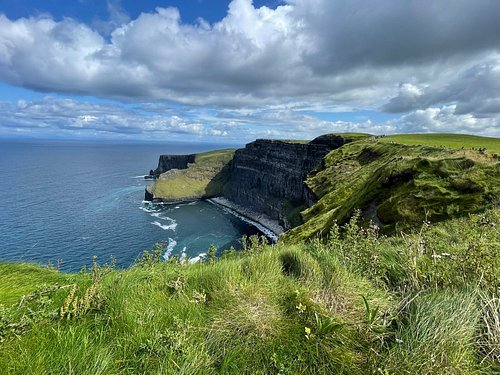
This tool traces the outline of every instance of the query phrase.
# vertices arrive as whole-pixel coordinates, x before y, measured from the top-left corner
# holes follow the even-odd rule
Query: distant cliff
[[[324,135],[310,142],[300,142],[260,139],[248,144],[242,149],[237,150],[230,167],[230,178],[223,190],[224,197],[240,205],[265,214],[271,218],[277,220],[287,229],[300,224],[300,217],[299,212],[314,202],[315,198],[304,183],[308,175],[320,165],[326,154],[352,140],[348,137],[337,135]]]
[[[157,202],[172,202],[202,199],[214,197],[222,195],[222,189],[229,177],[229,165],[233,157],[235,149],[224,149],[191,155],[161,155],[159,162],[158,167],[155,171],[151,171],[155,179],[154,183],[146,188],[145,195],[145,200]]]
[[[156,169],[151,171],[149,175],[153,175],[156,178],[161,174],[172,169],[184,169],[188,168],[188,163],[195,163],[195,154],[191,154],[187,155],[161,155],[159,159],[158,166]]]
[[[248,144],[244,148],[236,150],[226,150],[194,155],[161,155],[157,169],[149,173],[156,178],[155,184],[146,187],[145,200],[171,202],[175,201],[207,198],[215,196],[222,196],[238,205],[243,209],[266,215],[270,219],[275,220],[287,230],[302,223],[300,212],[314,203],[318,199],[304,182],[310,173],[320,166],[325,156],[331,151],[351,141],[367,137],[361,134],[343,135],[328,134],[319,137],[310,142],[260,139]]]

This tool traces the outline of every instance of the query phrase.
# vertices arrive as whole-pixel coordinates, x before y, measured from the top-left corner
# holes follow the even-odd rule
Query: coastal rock
[[[313,193],[309,191],[304,182],[308,175],[320,165],[327,153],[350,141],[350,139],[339,135],[324,135],[308,143],[300,142],[259,139],[246,145],[245,148],[237,150],[233,159],[231,166],[230,178],[223,191],[223,196],[236,204],[244,206],[254,211],[263,213],[272,219],[279,221],[284,228],[288,229],[300,223],[299,211],[310,205],[316,200]]]
[[[155,170],[150,170],[149,174],[149,178],[153,179],[157,179],[161,174],[173,169],[187,169],[189,163],[194,163],[196,155],[194,154],[190,154],[186,155],[160,155],[158,165]],[[151,190],[151,186],[147,186],[145,189],[144,201],[154,201],[155,199],[154,195]],[[146,180],[148,177],[145,176]]]
[[[150,191],[150,189],[149,191],[150,186],[146,186],[145,191],[145,195],[144,199],[145,201],[149,201],[152,202],[154,198],[154,196]]]
[[[152,173],[156,178],[161,174],[172,169],[184,169],[188,168],[188,163],[195,163],[195,154],[189,154],[187,155],[161,155],[159,159],[158,166]]]

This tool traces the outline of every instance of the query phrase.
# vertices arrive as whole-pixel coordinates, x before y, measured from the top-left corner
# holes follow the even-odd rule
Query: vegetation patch
[[[491,155],[474,150],[431,147],[425,145],[411,146],[387,142],[387,138],[371,138],[348,144],[328,154],[321,169],[310,175],[306,181],[307,185],[318,199],[315,204],[301,212],[303,224],[286,233],[283,239],[290,242],[299,241],[317,236],[327,236],[334,223],[344,223],[356,209],[361,209],[367,224],[371,219],[380,226],[385,233],[394,233],[401,230],[409,230],[426,220],[434,222],[482,211],[496,204],[500,195],[500,161]]]
[[[205,198],[221,195],[223,186],[227,181],[229,177],[229,165],[234,155],[235,149],[226,149],[197,154],[194,163],[189,164],[187,169],[180,170],[174,169],[161,174],[150,188],[155,198],[159,198],[168,201],[176,201]]]
[[[500,369],[499,354],[500,331],[498,321],[500,263],[500,210],[496,208],[485,213],[461,217],[437,224],[425,223],[418,232],[389,237],[381,236],[375,227],[363,228],[361,213],[357,212],[344,226],[333,225],[328,241],[314,240],[295,245],[278,244],[269,245],[255,237],[246,240],[243,252],[228,251],[221,258],[212,258],[203,263],[190,264],[175,258],[162,262],[161,246],[146,254],[131,269],[119,270],[94,263],[90,270],[74,274],[63,274],[37,266],[11,264],[3,267],[3,277],[17,279],[19,285],[31,285],[36,270],[43,289],[18,290],[18,299],[12,304],[12,294],[0,308],[0,367],[5,374],[50,373],[134,374],[141,373],[210,374],[495,374]]]
[[[449,148],[455,149],[478,150],[484,150],[483,152],[491,154],[500,154],[500,138],[486,137],[462,134],[441,134],[404,134],[392,135],[381,138],[381,142],[392,142],[409,145],[414,145]]]

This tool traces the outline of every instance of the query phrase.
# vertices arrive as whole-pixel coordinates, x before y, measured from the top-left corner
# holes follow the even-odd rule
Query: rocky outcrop
[[[304,182],[308,175],[319,166],[328,152],[350,141],[348,138],[335,135],[324,135],[308,143],[260,139],[248,144],[242,149],[236,151],[231,167],[231,176],[223,191],[224,197],[235,203],[264,214],[280,222],[287,229],[299,224],[300,220],[299,211],[314,202],[315,198],[307,188]]]
[[[189,163],[195,163],[195,154],[190,154],[188,155],[161,155],[159,159],[158,166],[154,171],[150,171],[150,175],[152,175],[156,178],[161,174],[172,169],[186,169]]]
[[[189,163],[194,163],[196,154],[189,154],[187,155],[160,155],[158,165],[156,169],[149,172],[149,176],[145,176],[145,179],[157,179],[161,174],[173,169],[187,169]],[[153,186],[146,186],[145,190],[144,201],[154,201],[155,199],[153,192],[151,190]]]

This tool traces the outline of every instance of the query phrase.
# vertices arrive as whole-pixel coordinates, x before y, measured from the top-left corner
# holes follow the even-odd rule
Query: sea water
[[[175,254],[196,261],[213,243],[220,252],[232,246],[239,247],[242,235],[259,234],[257,229],[218,207],[203,201],[158,205],[143,202],[145,186],[151,182],[144,179],[144,175],[155,168],[160,154],[180,154],[200,152],[225,147],[229,145],[190,144],[153,144],[39,141],[33,142],[4,142],[0,143],[0,261],[25,261],[56,264],[58,260],[62,260],[61,267],[63,271],[76,271],[85,265],[89,265],[93,256],[97,256],[98,263],[107,263],[115,256],[117,267],[128,267],[146,250],[150,250],[156,242],[164,243],[164,258]]]

